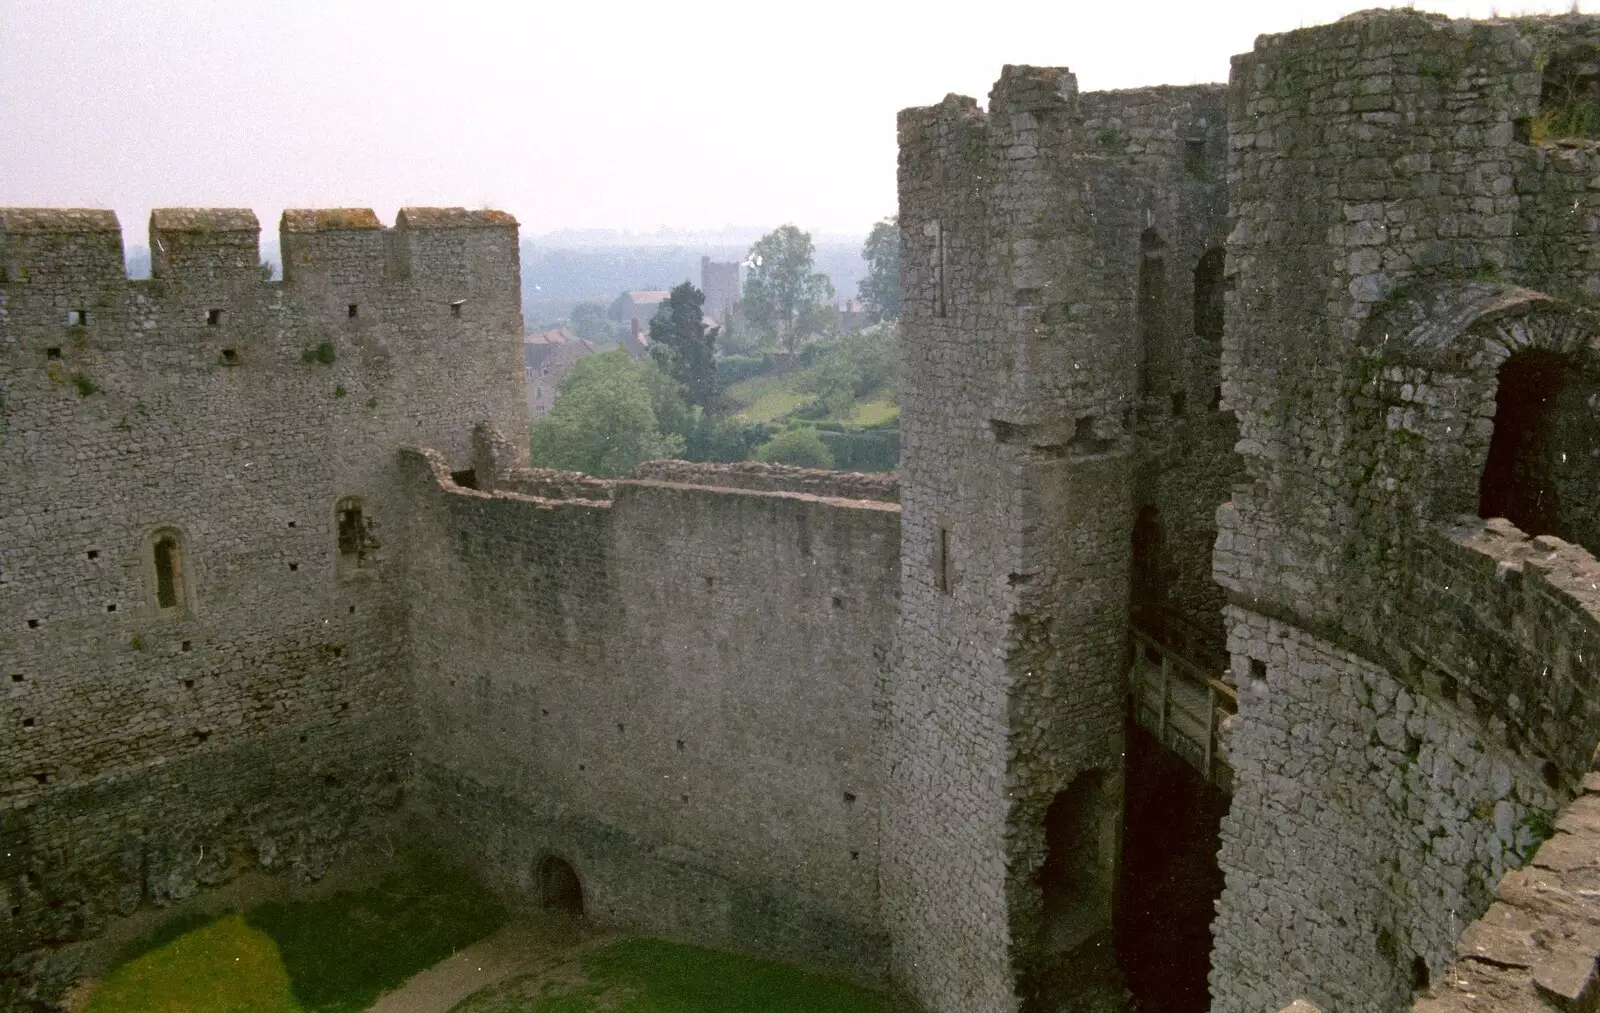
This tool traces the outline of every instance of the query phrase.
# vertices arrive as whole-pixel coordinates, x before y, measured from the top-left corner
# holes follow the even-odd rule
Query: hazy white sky
[[[1250,49],[1255,35],[1328,21],[1371,4],[1338,0],[1104,0],[912,2],[809,0],[630,4],[591,0],[513,3],[310,0],[0,0],[0,204],[115,207],[130,241],[141,243],[150,206],[251,206],[271,233],[283,206],[372,206],[387,221],[401,204],[488,205],[515,212],[526,236],[560,228],[701,229],[794,222],[820,232],[860,232],[895,208],[895,112],[904,106],[934,103],[952,90],[984,99],[1004,62],[1071,66],[1084,90],[1226,80],[1229,55]],[[1490,2],[1434,0],[1414,5],[1456,16],[1487,16]],[[1568,11],[1571,0],[1516,0],[1499,11]]]

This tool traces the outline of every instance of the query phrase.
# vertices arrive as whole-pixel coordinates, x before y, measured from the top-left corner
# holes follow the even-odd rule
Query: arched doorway
[[[1479,516],[1504,517],[1530,535],[1551,534],[1600,553],[1600,374],[1584,368],[1586,357],[1533,349],[1512,354],[1499,368],[1493,433],[1480,484]]]
[[[573,866],[562,858],[549,854],[539,862],[537,875],[541,906],[575,916],[582,916],[584,909],[582,884]]]
[[[1056,795],[1045,815],[1046,858],[1037,876],[1043,902],[1041,953],[1052,956],[1069,953],[1110,927],[1110,908],[1115,864],[1114,841],[1107,841],[1108,804],[1104,772],[1091,769],[1078,775],[1066,789]]]

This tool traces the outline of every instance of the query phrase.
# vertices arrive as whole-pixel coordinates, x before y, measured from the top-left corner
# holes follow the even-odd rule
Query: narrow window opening
[[[31,718],[25,718],[22,723],[24,730],[33,730],[35,727],[35,719]]]
[[[1202,135],[1188,137],[1185,142],[1184,157],[1184,169],[1187,174],[1193,177],[1202,178],[1207,175],[1207,139]]]
[[[552,855],[544,858],[538,866],[537,875],[541,905],[575,916],[581,916],[583,912],[583,891],[581,882],[573,866],[563,859]]]
[[[237,350],[233,348],[224,348],[221,353],[224,364],[235,364],[238,360]]]
[[[453,318],[460,318],[462,315],[462,309],[463,301],[458,300],[451,303],[450,306],[450,311]]]
[[[1208,343],[1220,343],[1223,335],[1225,316],[1225,252],[1218,247],[1207,251],[1197,263],[1194,272],[1194,331],[1197,337]]]
[[[853,793],[847,791],[843,793],[843,801],[847,804],[855,803],[857,796]]]
[[[60,347],[47,347],[45,351],[47,359],[58,360],[62,358],[62,352]]]
[[[377,545],[371,534],[373,525],[365,515],[361,499],[354,497],[347,497],[339,501],[336,508],[338,551],[342,560],[360,565]]]
[[[192,648],[192,642],[188,640],[181,641],[180,650],[183,652],[189,652]]]
[[[25,676],[21,673],[13,673],[11,676],[11,681],[15,683],[20,683],[25,682]]]
[[[297,572],[299,563],[292,562],[288,564],[288,568],[290,572]]]
[[[1144,505],[1137,514],[1132,531],[1131,573],[1132,595],[1132,622],[1136,628],[1159,640],[1164,637],[1166,596],[1163,569],[1165,550],[1164,532],[1159,510],[1153,505]]]
[[[97,559],[100,551],[92,549],[86,552],[87,558],[92,561]]]
[[[952,590],[950,530],[942,525],[936,531],[933,566],[935,589],[948,595]]]
[[[348,304],[347,311],[348,317],[352,319],[357,318],[359,310],[358,304]]]
[[[37,629],[40,625],[40,620],[35,618],[31,618],[27,620],[28,629]]]
[[[1155,229],[1146,229],[1141,235],[1136,313],[1138,325],[1139,345],[1136,387],[1139,398],[1150,396],[1160,388],[1157,379],[1169,366],[1168,360],[1166,314],[1165,242]]]
[[[947,294],[946,273],[947,259],[946,238],[940,222],[936,220],[924,224],[923,234],[932,240],[932,248],[930,252],[933,280],[934,316],[942,318],[947,316]]]
[[[450,472],[452,480],[458,487],[470,489],[478,489],[474,468],[470,468],[462,470]]]
[[[85,326],[88,322],[88,312],[85,310],[68,310],[66,316],[66,322],[68,326]]]
[[[117,605],[114,603],[109,603],[106,607],[107,613],[113,613],[117,611]]]
[[[1173,417],[1183,417],[1186,413],[1186,393],[1182,391],[1173,391],[1171,394],[1171,409]]]
[[[213,308],[207,311],[207,315],[206,322],[208,326],[216,327],[221,325],[223,314],[223,309]]]
[[[1256,680],[1265,680],[1267,676],[1267,664],[1263,661],[1259,659],[1251,659],[1250,663],[1251,677]]]
[[[156,538],[153,551],[156,580],[157,602],[160,609],[175,608],[180,604],[183,572],[181,547],[177,535],[173,533],[163,533]]]

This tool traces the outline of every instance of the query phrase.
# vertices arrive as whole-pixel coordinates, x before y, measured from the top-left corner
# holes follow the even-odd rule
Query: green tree
[[[602,477],[616,477],[627,473],[643,461],[678,456],[685,447],[682,436],[661,431],[656,407],[671,410],[670,399],[663,399],[676,386],[651,365],[636,361],[624,350],[582,357],[568,370],[558,386],[558,396],[548,415],[533,426],[531,444],[533,465],[579,471]]]
[[[815,329],[831,308],[828,304],[834,296],[834,288],[827,275],[814,270],[814,248],[810,235],[789,223],[764,236],[751,247],[749,258],[749,273],[745,286],[744,305],[746,317],[751,323],[777,338],[787,352],[793,353],[799,338]]]
[[[575,305],[568,318],[573,331],[578,337],[595,342],[608,344],[616,341],[616,335],[612,325],[607,316],[606,308],[598,303],[586,302]]]
[[[899,318],[901,308],[900,237],[897,215],[874,224],[863,246],[862,255],[867,265],[867,275],[858,285],[860,298],[873,322]]]
[[[796,376],[794,384],[797,389],[815,394],[830,415],[843,416],[854,402],[884,388],[893,388],[897,358],[897,324],[879,323],[853,334],[841,335],[832,348],[815,358],[810,367]]]
[[[707,327],[703,313],[704,295],[690,283],[684,282],[673,289],[649,324],[652,360],[683,387],[688,402],[707,410],[714,410],[718,392],[715,352],[718,327]]]
[[[814,429],[807,427],[798,427],[781,432],[756,450],[756,459],[769,463],[784,464],[812,468],[832,468],[834,463],[833,456]]]

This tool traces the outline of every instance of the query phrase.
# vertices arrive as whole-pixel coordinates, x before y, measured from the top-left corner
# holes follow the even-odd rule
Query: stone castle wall
[[[510,431],[520,417],[515,355],[521,331],[515,222],[493,214],[405,209],[394,229],[380,229],[370,211],[285,214],[286,281],[263,280],[255,219],[248,211],[156,211],[152,221],[153,278],[126,280],[119,227],[111,213],[0,210],[0,677],[5,704],[0,750],[5,815],[0,825],[0,1004],[14,1009],[27,991],[57,987],[72,973],[75,946],[114,914],[182,897],[252,865],[317,873],[355,823],[397,804],[414,716],[405,664],[406,604],[398,576],[403,509],[393,451],[409,441],[434,445],[465,465],[472,423],[492,419]],[[353,495],[371,524],[364,559],[339,552],[336,505]],[[178,540],[177,602],[162,608],[152,552],[161,532]]]
[[[695,466],[656,468],[674,480],[618,480],[609,500],[540,498],[511,491],[457,488],[435,456],[415,456],[406,465],[420,509],[408,533],[419,760],[418,812],[436,814],[437,832],[460,845],[492,880],[514,893],[537,897],[539,861],[552,854],[572,864],[583,884],[586,910],[597,920],[714,945],[767,953],[881,981],[887,959],[878,901],[880,778],[875,753],[896,610],[899,509],[895,503],[693,484]],[[729,469],[706,466],[706,477],[721,482]],[[793,478],[826,478],[789,468]]]
[[[1238,414],[1247,479],[1219,511],[1215,575],[1228,594],[1229,646],[1241,691],[1232,752],[1236,789],[1219,859],[1227,878],[1214,931],[1213,1009],[1278,1008],[1301,995],[1337,1008],[1401,1009],[1431,984],[1448,989],[1460,976],[1447,970],[1459,933],[1486,909],[1500,875],[1526,860],[1583,777],[1600,730],[1590,706],[1600,653],[1594,601],[1521,571],[1525,536],[1507,523],[1476,521],[1496,427],[1500,368],[1516,356],[1592,357],[1597,328],[1587,309],[1595,222],[1573,212],[1573,173],[1587,156],[1530,140],[1553,39],[1593,40],[1593,19],[1470,23],[1410,12],[1366,12],[1332,25],[1264,38],[1234,63],[1230,100],[1230,280],[1224,348],[1224,402]],[[1573,451],[1548,485],[1563,502],[1587,502],[1600,487],[1589,464],[1600,420],[1581,396],[1552,404],[1556,427],[1539,435]],[[1566,522],[1582,537],[1581,509]]]
[[[1063,947],[1107,951],[1119,832],[1126,658],[1136,519],[1148,506],[1166,533],[1164,607],[1215,627],[1220,598],[1208,579],[1210,514],[1230,478],[1231,423],[1214,412],[1221,335],[1199,338],[1195,267],[1222,239],[1223,96],[1218,86],[1080,95],[1066,70],[1007,67],[984,112],[960,96],[900,115],[904,361],[901,382],[903,461],[902,620],[890,711],[885,818],[885,914],[895,945],[895,970],[930,1009],[1005,1010],[1017,1003],[1017,979],[1045,979],[1067,964]],[[1054,804],[1085,783],[1092,786],[1077,896],[1047,898],[1047,820]]]

